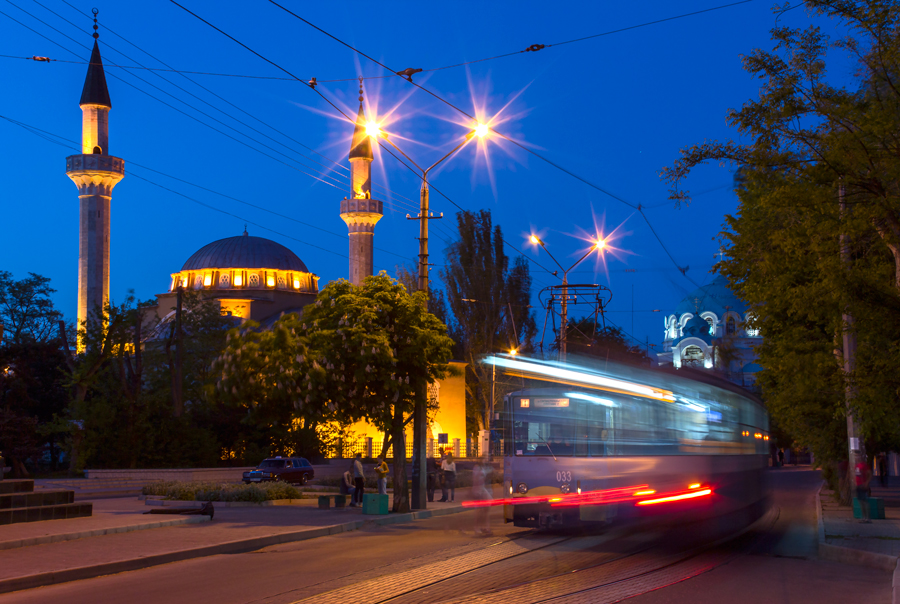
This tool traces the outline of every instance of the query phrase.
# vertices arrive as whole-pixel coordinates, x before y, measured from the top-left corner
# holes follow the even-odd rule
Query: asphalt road
[[[498,515],[492,519],[493,537],[474,536],[472,512],[399,526],[373,527],[356,532],[268,548],[254,553],[210,557],[0,596],[0,604],[60,601],[72,604],[102,601],[189,603],[208,602],[227,603],[354,602],[585,602],[609,602],[631,597],[635,603],[680,602],[752,602],[756,604],[848,602],[889,603],[891,598],[891,573],[816,560],[814,494],[819,482],[817,472],[790,469],[771,472],[775,509],[762,528],[719,547],[698,550],[689,529],[661,532],[610,532],[591,535],[546,535],[502,524]]]

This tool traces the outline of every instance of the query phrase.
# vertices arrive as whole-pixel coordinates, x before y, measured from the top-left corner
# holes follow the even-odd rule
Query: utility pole
[[[859,437],[853,404],[856,394],[856,389],[853,383],[857,343],[854,325],[854,317],[845,305],[842,311],[842,360],[845,382],[845,397],[849,458],[849,468],[850,476],[854,475],[856,465],[860,460],[865,462],[866,457],[865,444]],[[843,231],[840,235],[840,257],[842,265],[845,271],[849,272],[851,265],[849,236]],[[845,218],[848,212],[846,204],[844,187],[842,179],[839,183],[838,193],[841,219]]]
[[[174,416],[179,418],[183,412],[182,386],[183,384],[183,339],[182,318],[183,302],[183,288],[180,284],[177,289],[176,300],[176,349],[175,374],[173,388]]]

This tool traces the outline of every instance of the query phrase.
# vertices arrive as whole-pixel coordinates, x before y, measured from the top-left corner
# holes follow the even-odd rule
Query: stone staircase
[[[43,489],[34,491],[34,480],[18,479],[0,480],[0,525],[48,520],[87,517],[92,516],[92,503],[74,503],[74,491],[61,489]]]
[[[143,479],[96,479],[73,478],[69,479],[40,479],[36,481],[35,491],[65,489],[74,491],[76,501],[82,501],[88,499],[96,499],[116,497],[137,496],[141,495],[142,487],[156,481]]]

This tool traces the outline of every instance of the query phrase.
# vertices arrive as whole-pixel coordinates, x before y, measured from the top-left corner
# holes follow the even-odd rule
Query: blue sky
[[[297,81],[194,75],[117,68],[112,65],[163,67],[142,50],[178,70],[285,78],[289,77],[170,2],[13,1],[0,6],[1,55],[59,58],[50,64],[0,57],[4,82],[0,114],[73,141],[80,139],[79,99],[92,43],[90,8],[99,7],[100,40],[113,107],[110,116],[110,154],[126,159],[126,177],[113,191],[110,292],[115,303],[132,288],[142,300],[167,290],[170,274],[205,243],[247,231],[288,245],[324,282],[348,276],[346,227],[339,217],[339,200],[349,193],[345,170],[330,161],[346,166],[352,127],[322,98]],[[632,204],[641,204],[660,237],[695,284],[710,281],[724,215],[736,210],[731,168],[712,166],[698,170],[687,185],[697,196],[689,207],[675,209],[658,174],[686,145],[737,136],[724,120],[727,110],[755,97],[759,83],[741,69],[740,55],[770,46],[769,31],[775,22],[770,2],[756,1],[588,40],[414,76],[417,82],[468,113],[483,112],[497,130]],[[570,281],[601,283],[614,291],[608,317],[640,341],[660,345],[664,318],[695,285],[678,271],[636,211],[495,136],[483,149],[471,144],[430,177],[431,182],[465,210],[490,209],[508,241],[548,269],[553,261],[527,244],[527,234],[538,231],[554,255],[567,268],[587,249],[585,235],[617,229],[611,245],[622,250],[601,263],[589,258],[570,275]],[[612,2],[290,3],[303,17],[394,69],[441,67],[592,35],[717,6],[726,2],[692,0],[685,2]],[[31,271],[52,278],[56,305],[74,319],[77,285],[78,197],[65,172],[65,156],[76,153],[0,119],[0,159],[5,226],[0,243],[0,267],[21,278]],[[267,2],[184,0],[182,4],[298,77],[316,77],[323,94],[352,115],[358,106],[356,76],[384,76],[385,70]],[[385,128],[419,165],[431,165],[467,133],[467,120],[449,106],[394,76],[365,82],[370,113],[387,118]],[[376,230],[375,267],[394,274],[397,263],[413,265],[417,252],[417,223],[405,219],[418,201],[418,180],[383,152],[376,159],[372,176],[386,211]],[[432,223],[433,279],[444,261],[443,250],[454,231],[456,207],[432,192],[431,207],[446,218]],[[798,26],[811,22],[803,8],[783,14],[779,23]],[[558,280],[533,263],[535,293]],[[170,178],[175,177],[282,215],[275,215]],[[138,178],[144,178],[234,216],[228,216]],[[832,65],[837,79],[849,76],[851,64]],[[70,53],[21,25],[26,25],[75,53]],[[545,311],[535,308],[540,326]]]

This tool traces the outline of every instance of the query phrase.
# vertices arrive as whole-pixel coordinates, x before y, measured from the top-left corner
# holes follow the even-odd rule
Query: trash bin
[[[363,508],[362,513],[365,515],[387,515],[389,506],[389,495],[373,494],[363,494]]]
[[[883,498],[868,497],[869,513],[870,519],[885,519],[884,504]],[[853,517],[856,519],[862,519],[862,511],[859,499],[853,497]]]

